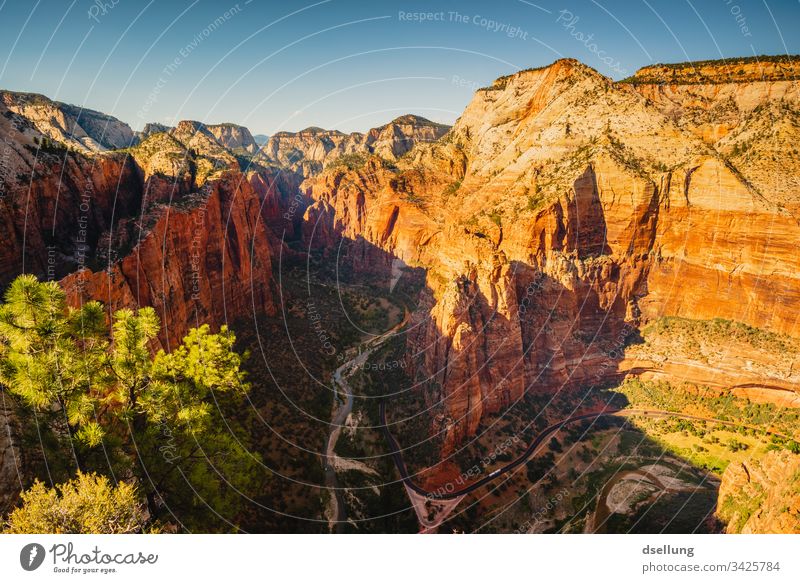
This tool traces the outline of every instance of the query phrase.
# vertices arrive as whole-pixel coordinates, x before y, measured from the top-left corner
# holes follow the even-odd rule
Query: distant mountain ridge
[[[450,130],[450,126],[431,121],[423,117],[411,114],[407,114],[396,118],[384,125],[371,129],[364,133],[354,132],[347,134],[338,130],[327,130],[314,126],[295,132],[282,131],[273,134],[262,148],[260,156],[267,160],[292,169],[308,176],[317,174],[339,157],[351,155],[376,155],[388,160],[394,160],[410,151],[416,144],[434,142],[441,138]]]
[[[282,131],[270,136],[259,134],[256,139],[246,127],[228,122],[215,124],[186,120],[177,125],[190,123],[196,132],[204,133],[222,147],[237,155],[256,156],[255,161],[280,166],[309,176],[320,172],[324,166],[336,158],[349,154],[376,154],[388,159],[394,159],[410,150],[416,143],[437,140],[449,130],[449,126],[431,121],[421,116],[407,114],[398,117],[386,124],[363,132],[346,133],[312,126],[296,132]],[[87,154],[131,147],[156,133],[175,132],[177,128],[156,122],[147,123],[140,132],[133,131],[127,123],[104,113],[52,100],[41,94],[0,91],[0,98],[9,110],[26,118],[45,136],[57,143]]]

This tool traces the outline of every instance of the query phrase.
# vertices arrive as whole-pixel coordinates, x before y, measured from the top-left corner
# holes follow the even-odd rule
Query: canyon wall
[[[207,185],[189,202],[180,206],[165,206],[150,213],[147,218],[153,225],[126,256],[101,271],[84,270],[71,274],[62,280],[69,302],[74,305],[93,299],[100,300],[111,310],[127,307],[153,306],[162,320],[161,340],[166,350],[178,345],[190,328],[209,323],[214,327],[259,314],[276,314],[269,243],[261,216],[259,197],[240,173],[231,172]]]
[[[44,136],[31,121],[0,104],[0,161],[0,223],[5,241],[0,250],[0,286],[4,286],[23,270],[45,278],[56,279],[86,263],[92,257],[101,233],[110,228],[116,219],[136,214],[141,203],[142,187],[138,180],[134,164],[126,156],[115,154],[93,157],[69,151],[62,145],[42,147]]]
[[[569,386],[598,384],[618,373],[623,347],[636,340],[640,326],[663,316],[728,319],[797,337],[800,265],[794,249],[800,230],[791,210],[800,194],[790,183],[777,190],[761,187],[752,171],[685,118],[672,113],[643,85],[615,83],[573,60],[561,60],[550,66],[501,78],[475,96],[449,134],[435,143],[419,145],[393,167],[374,159],[359,168],[332,169],[304,183],[306,194],[315,201],[307,212],[308,242],[330,247],[339,236],[373,246],[426,271],[426,287],[409,336],[408,354],[414,356],[415,379],[435,417],[433,431],[445,433],[445,455],[459,441],[475,432],[485,415],[497,412],[528,390],[553,392]],[[774,102],[772,89],[736,89],[749,95],[741,101],[766,111]],[[787,135],[778,133],[751,138],[750,156],[757,157]],[[751,134],[763,119],[745,116],[735,131]],[[796,113],[797,104],[788,89],[779,95],[782,107]],[[795,132],[793,112],[787,132]],[[778,166],[768,155],[765,163]]]
[[[732,463],[724,473],[719,492],[718,514],[727,522],[727,532],[734,534],[796,534],[800,529],[800,457],[785,451],[771,451],[761,458],[740,463]]]
[[[526,393],[598,384],[635,366],[620,360],[626,346],[639,340],[640,328],[665,316],[732,320],[796,338],[800,290],[800,259],[793,249],[800,233],[797,157],[783,154],[796,148],[800,120],[796,88],[777,65],[765,71],[746,63],[734,72],[703,64],[701,77],[682,67],[665,83],[653,83],[663,72],[646,70],[618,84],[576,61],[568,59],[501,78],[477,93],[452,129],[409,115],[360,135],[312,128],[296,133],[279,132],[253,157],[253,137],[241,126],[183,121],[173,128],[156,127],[135,146],[114,153],[71,152],[44,139],[38,107],[56,107],[17,97],[0,111],[5,136],[1,220],[14,235],[0,258],[0,276],[6,282],[23,269],[47,276],[54,248],[61,275],[74,303],[93,297],[116,306],[156,305],[167,326],[161,342],[172,346],[189,327],[208,320],[216,325],[261,311],[273,314],[272,263],[278,252],[298,253],[280,242],[302,238],[305,245],[356,269],[390,278],[398,263],[426,274],[408,340],[408,353],[422,400],[434,411],[433,431],[445,434],[445,452],[478,429],[480,423]],[[86,183],[92,186],[88,216],[81,211]]]
[[[178,343],[190,328],[208,322],[214,327],[256,314],[275,314],[270,234],[265,221],[278,213],[274,200],[283,197],[290,184],[275,179],[274,172],[257,168],[244,175],[233,155],[216,141],[213,133],[197,122],[182,122],[170,133],[156,133],[129,150],[97,154],[74,153],[61,146],[39,147],[44,136],[28,118],[7,109],[0,120],[4,146],[3,195],[0,205],[0,220],[10,237],[0,253],[0,279],[4,285],[24,270],[46,279],[61,279],[72,305],[92,299],[103,301],[110,311],[123,307],[155,306],[162,320],[161,344],[168,348]]]

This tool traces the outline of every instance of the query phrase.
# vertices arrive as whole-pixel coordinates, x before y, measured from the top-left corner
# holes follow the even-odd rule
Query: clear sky
[[[574,57],[616,80],[647,64],[767,54],[800,54],[800,2],[796,0],[565,0],[418,1],[292,0],[182,0],[0,0],[0,88],[42,93],[54,99],[110,113],[139,130],[148,120],[171,124],[181,119],[195,119],[210,123],[229,121],[246,125],[255,133],[295,130],[312,125],[351,131],[377,126],[403,113],[413,113],[451,124],[466,105],[475,89],[516,70],[547,64],[561,57]]]

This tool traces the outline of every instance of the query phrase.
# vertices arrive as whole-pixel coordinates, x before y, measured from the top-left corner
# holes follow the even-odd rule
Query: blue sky
[[[137,1],[131,0],[0,0],[0,88],[38,92],[59,100],[110,113],[139,129],[147,120],[171,124],[181,119],[196,119],[210,123],[229,121],[245,124],[255,133],[295,130],[312,125],[351,131],[377,126],[403,113],[413,113],[451,124],[470,100],[473,90],[515,70],[547,64],[561,57],[574,57],[613,78],[621,78],[647,64],[762,54],[800,54],[800,2],[796,0],[566,0],[420,1],[286,0],[282,1],[240,0]]]

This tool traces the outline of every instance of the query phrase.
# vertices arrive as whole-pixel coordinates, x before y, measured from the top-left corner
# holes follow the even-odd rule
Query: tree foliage
[[[153,517],[174,520],[187,529],[231,529],[245,493],[254,489],[262,469],[258,457],[247,450],[245,437],[226,423],[220,408],[234,409],[250,389],[241,370],[242,358],[234,349],[235,336],[224,326],[214,334],[206,324],[190,331],[182,344],[170,354],[156,349],[160,322],[153,308],[116,311],[108,321],[102,304],[90,302],[78,309],[67,307],[65,294],[55,282],[39,283],[34,276],[22,275],[12,283],[0,308],[0,381],[30,409],[57,446],[52,456],[74,457],[75,470],[109,472],[112,476],[134,474]]]
[[[48,488],[38,479],[30,489],[22,493],[22,505],[11,513],[4,532],[11,534],[31,534],[42,533],[65,534],[121,534],[142,532],[147,522],[146,512],[140,501],[135,488],[122,481],[116,487],[104,476],[79,472],[75,478],[54,488]]]

